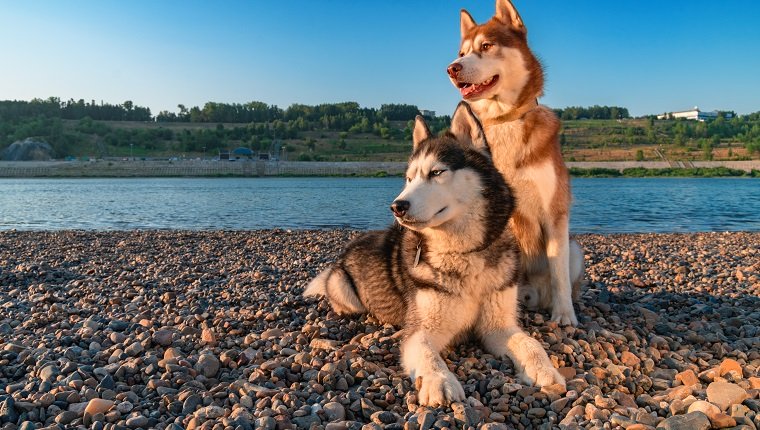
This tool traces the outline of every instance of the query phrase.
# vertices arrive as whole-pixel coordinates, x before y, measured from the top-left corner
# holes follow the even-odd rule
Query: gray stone
[[[340,421],[344,420],[346,415],[344,406],[337,402],[327,402],[323,407],[324,414],[328,421],[332,422],[336,421]]]
[[[658,424],[657,429],[668,430],[710,430],[711,426],[711,423],[708,416],[701,412],[697,411],[682,415],[678,415],[667,418]]]
[[[258,430],[274,430],[277,424],[275,419],[270,416],[260,418],[255,421],[255,428]]]
[[[202,398],[197,394],[192,394],[186,398],[183,403],[182,410],[182,414],[187,415],[195,412],[196,408],[203,402]]]
[[[51,381],[55,380],[60,373],[60,369],[54,364],[49,364],[40,369],[38,376],[44,381]]]
[[[140,414],[138,415],[131,416],[126,419],[126,425],[131,428],[144,428],[148,426],[149,422],[148,418]]]
[[[112,330],[117,332],[121,332],[125,330],[129,327],[130,323],[128,322],[123,321],[119,320],[111,320],[108,325],[108,327]]]
[[[63,411],[56,416],[55,421],[57,423],[63,425],[67,425],[74,421],[78,416],[77,412],[71,411]]]
[[[161,329],[152,334],[152,341],[161,346],[166,347],[172,344],[173,336],[172,330]]]
[[[432,427],[436,420],[435,414],[430,411],[426,410],[420,414],[418,418],[418,422],[420,426],[420,430],[428,430]]]
[[[305,416],[295,417],[290,420],[300,429],[309,429],[312,424],[320,425],[321,422],[318,416],[311,414]]]
[[[14,399],[10,396],[2,396],[0,402],[0,424],[9,423],[13,423],[15,424],[18,419],[18,414],[15,409],[14,404]]]
[[[29,421],[25,421],[21,423],[21,424],[18,428],[18,430],[33,430],[37,429],[37,427],[34,422]]]
[[[202,374],[208,378],[215,377],[218,372],[220,368],[220,361],[216,357],[216,356],[210,353],[203,353],[199,358],[195,366],[195,370]]]
[[[134,357],[140,354],[144,351],[144,349],[143,345],[139,342],[134,342],[128,346],[124,351],[128,356],[133,357]]]

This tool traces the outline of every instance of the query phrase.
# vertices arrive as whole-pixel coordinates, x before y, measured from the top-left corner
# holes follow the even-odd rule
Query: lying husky
[[[325,295],[336,313],[345,314],[369,312],[381,321],[402,327],[401,363],[417,386],[420,405],[438,406],[465,399],[464,390],[439,354],[444,347],[471,334],[479,338],[490,353],[510,356],[524,382],[537,385],[564,384],[564,379],[555,369],[539,342],[522,331],[518,324],[518,279],[520,275],[519,249],[506,223],[513,203],[510,189],[490,159],[483,129],[466,103],[460,103],[453,117],[450,132],[442,137],[432,137],[422,117],[417,117],[413,133],[413,150],[406,173],[406,186],[391,206],[397,223],[388,230],[366,233],[350,244],[339,261],[316,277],[306,288],[304,296]]]
[[[450,79],[483,123],[494,163],[514,190],[517,204],[510,221],[510,228],[516,237],[523,255],[523,268],[528,280],[520,294],[528,308],[551,308],[551,319],[562,324],[578,325],[572,302],[579,294],[584,269],[583,252],[577,243],[569,239],[568,225],[571,200],[569,175],[562,158],[558,136],[560,121],[550,109],[538,105],[536,100],[543,92],[543,74],[541,65],[528,47],[525,27],[519,14],[509,0],[496,0],[496,15],[485,24],[478,26],[466,9],[461,11],[461,44],[458,58],[448,68]]]

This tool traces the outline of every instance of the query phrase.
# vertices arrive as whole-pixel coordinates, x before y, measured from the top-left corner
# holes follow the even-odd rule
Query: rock
[[[750,383],[750,388],[760,390],[760,377],[751,377],[748,379]]]
[[[203,399],[197,394],[192,394],[186,398],[183,403],[182,408],[182,413],[186,415],[194,413],[198,406],[203,403]]]
[[[734,360],[729,358],[725,358],[721,363],[718,369],[718,375],[723,376],[727,374],[731,374],[734,375],[735,380],[741,379],[743,376],[743,370],[741,364]]]
[[[35,430],[38,428],[37,427],[33,422],[29,421],[23,421],[18,428],[18,430]]]
[[[711,382],[707,388],[707,397],[709,402],[719,407],[723,411],[727,410],[732,404],[739,404],[749,397],[747,392],[742,388],[736,384],[725,382]]]
[[[49,364],[40,369],[38,376],[44,381],[51,381],[55,380],[61,371],[55,364]]]
[[[397,422],[397,418],[392,412],[386,411],[379,411],[374,413],[373,413],[371,417],[371,421],[378,424],[383,425],[389,424]]]
[[[87,414],[94,415],[100,413],[104,414],[110,410],[114,406],[114,402],[110,400],[106,400],[98,398],[95,398],[90,400],[85,408],[84,413]]]
[[[218,418],[224,415],[224,409],[221,407],[211,405],[213,406],[208,406],[201,408],[196,411],[194,415],[198,418],[205,420]]]
[[[78,418],[78,414],[73,411],[62,411],[55,417],[55,422],[64,426],[69,424],[73,421]]]
[[[323,406],[323,410],[327,420],[331,422],[344,420],[346,416],[345,409],[343,405],[337,402],[328,402]]]
[[[675,379],[679,381],[686,386],[691,386],[699,383],[699,379],[697,377],[691,369],[687,369],[675,375]]]
[[[15,409],[14,404],[14,399],[10,396],[0,396],[0,424],[11,423],[15,424],[19,417]]]
[[[714,428],[718,429],[722,428],[733,427],[737,425],[737,421],[732,417],[726,414],[718,413],[713,416],[709,418],[713,427]]]
[[[282,330],[278,328],[272,328],[274,329],[269,329],[262,332],[261,335],[261,339],[265,340],[268,339],[275,338],[279,338],[283,336],[284,334]]]
[[[161,346],[166,347],[172,344],[173,336],[172,331],[166,329],[162,329],[156,331],[152,336],[152,341]]]
[[[330,351],[338,349],[339,345],[338,341],[334,340],[327,339],[315,338],[310,343],[310,347],[313,349],[321,349]]]
[[[140,414],[139,414],[128,417],[126,420],[126,425],[131,428],[145,428],[148,426],[149,422],[148,418]]]
[[[128,356],[133,357],[134,357],[144,352],[144,348],[142,344],[139,342],[132,342],[124,351]]]
[[[701,400],[697,400],[691,404],[688,408],[689,413],[697,411],[702,412],[709,418],[713,417],[721,412],[719,408],[713,404],[706,401]]]
[[[194,368],[197,371],[203,375],[208,378],[215,377],[219,371],[220,367],[220,361],[216,357],[216,356],[210,353],[204,353],[200,355],[200,356]]]
[[[427,430],[431,429],[436,420],[435,414],[428,410],[426,410],[419,414],[418,418],[418,422],[421,430]]]
[[[640,365],[641,361],[637,356],[632,353],[628,351],[622,351],[620,360],[623,364],[629,367],[635,368]]]
[[[502,423],[495,423],[491,422],[493,423],[487,423],[480,427],[481,430],[509,430],[508,426]]]
[[[702,412],[697,411],[682,415],[674,416],[667,418],[658,424],[657,429],[668,430],[711,430],[711,423],[708,417]]]
[[[130,323],[124,321],[118,320],[111,320],[108,325],[108,327],[112,330],[116,332],[122,332],[126,330],[130,325]]]
[[[201,340],[204,344],[211,345],[215,345],[217,342],[215,334],[213,330],[209,328],[206,328],[202,330],[201,336]]]
[[[255,425],[256,430],[275,430],[277,423],[275,419],[270,416],[266,416],[256,420]]]
[[[530,408],[527,412],[528,417],[531,418],[543,418],[546,414],[546,410],[542,408]]]
[[[376,406],[375,406],[371,400],[365,398],[361,398],[360,401],[361,412],[363,416],[367,419],[371,419],[372,414],[381,410]]]
[[[550,407],[552,411],[559,414],[566,406],[570,401],[570,399],[566,397],[558,399],[552,402],[551,401]]]
[[[299,417],[294,417],[290,420],[300,429],[304,429],[308,430],[313,424],[318,426],[321,422],[319,418],[315,415],[307,415]]]

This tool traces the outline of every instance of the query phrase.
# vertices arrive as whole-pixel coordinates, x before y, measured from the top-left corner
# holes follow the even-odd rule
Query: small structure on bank
[[[48,161],[53,159],[53,148],[46,142],[32,138],[27,138],[21,141],[16,141],[0,153],[0,159],[7,161]]]

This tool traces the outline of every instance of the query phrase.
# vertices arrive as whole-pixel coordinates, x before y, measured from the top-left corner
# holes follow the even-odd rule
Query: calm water
[[[388,206],[404,184],[402,178],[217,178],[121,179],[0,179],[0,229],[35,230],[84,229],[105,230],[156,229],[233,229],[238,230],[276,228],[304,229],[346,227],[362,229],[382,228],[393,222]],[[573,179],[574,204],[571,219],[571,230],[578,233],[724,231],[760,231],[760,181],[751,179],[593,178]]]

